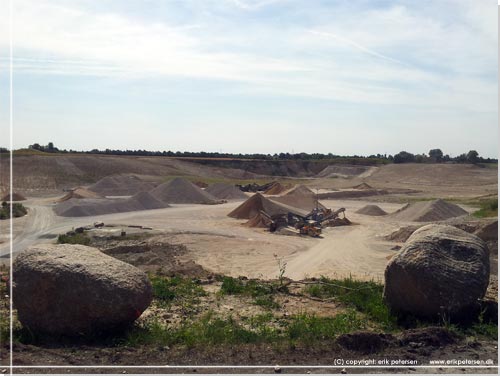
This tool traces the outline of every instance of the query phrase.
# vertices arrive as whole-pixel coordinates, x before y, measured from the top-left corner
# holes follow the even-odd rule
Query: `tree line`
[[[367,156],[356,155],[344,156],[331,153],[284,153],[266,154],[258,153],[242,154],[213,152],[163,151],[150,151],[141,149],[135,150],[106,149],[104,150],[94,149],[86,151],[81,151],[62,149],[57,148],[51,141],[47,145],[43,145],[36,143],[29,145],[29,149],[49,153],[69,153],[92,154],[117,155],[142,156],[160,156],[184,158],[241,159],[264,160],[339,160],[346,163],[361,163],[374,164],[397,163],[444,163],[448,162],[461,163],[498,163],[498,159],[486,158],[481,157],[477,151],[473,150],[461,154],[455,157],[451,157],[440,149],[432,149],[426,154],[414,154],[406,151],[402,151],[394,155],[382,154],[374,154]],[[0,153],[5,153],[9,150],[0,146]]]

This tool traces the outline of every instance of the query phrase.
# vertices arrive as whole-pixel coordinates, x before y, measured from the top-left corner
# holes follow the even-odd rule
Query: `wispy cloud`
[[[401,61],[385,55],[379,53],[371,49],[361,45],[350,39],[331,33],[315,30],[307,30],[309,33],[333,39],[342,43],[353,47],[369,55],[389,61],[397,64],[408,65]]]
[[[292,0],[227,0],[225,10],[205,2],[189,1],[188,13],[175,22],[176,3],[163,3],[163,11],[169,19],[140,17],[132,13],[112,11],[112,7],[91,8],[90,2],[15,0],[14,35],[15,69],[19,73],[113,77],[128,81],[148,77],[170,77],[237,82],[242,93],[305,97],[359,103],[402,104],[414,106],[434,106],[481,111],[493,111],[492,102],[496,94],[496,82],[484,75],[496,73],[496,36],[490,35],[495,22],[484,11],[485,7],[474,2],[433,2],[428,11],[408,2],[384,7],[367,7],[363,1],[346,6],[341,3],[327,4],[311,1],[305,9],[303,3]],[[0,22],[0,51],[8,46],[8,22]],[[240,10],[260,10],[262,15],[248,15]],[[266,7],[279,3],[281,8],[265,13]],[[452,16],[446,16],[448,10],[453,12]]]

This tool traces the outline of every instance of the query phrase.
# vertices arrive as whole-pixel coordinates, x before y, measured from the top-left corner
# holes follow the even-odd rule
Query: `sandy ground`
[[[405,224],[392,222],[387,218],[355,214],[356,210],[371,202],[350,200],[340,201],[324,200],[328,208],[346,207],[346,216],[356,225],[323,229],[322,239],[272,234],[262,229],[249,228],[242,225],[245,221],[232,219],[226,215],[241,202],[232,202],[220,205],[176,205],[171,208],[88,217],[68,218],[56,216],[52,210],[53,198],[43,199],[32,199],[25,202],[29,210],[28,216],[14,220],[14,233],[13,250],[15,254],[34,244],[53,241],[57,235],[79,226],[89,225],[96,221],[102,221],[107,224],[115,224],[126,230],[128,225],[148,226],[163,232],[170,242],[186,245],[189,251],[185,257],[194,261],[209,271],[234,276],[246,276],[252,278],[276,278],[279,273],[278,261],[286,262],[286,276],[293,279],[324,276],[339,277],[351,275],[361,279],[372,279],[381,280],[388,258],[397,252],[391,249],[396,243],[384,241],[383,236]],[[1,262],[8,263],[9,243],[5,242],[0,245]],[[403,204],[377,203],[386,212],[392,212],[400,208]]]

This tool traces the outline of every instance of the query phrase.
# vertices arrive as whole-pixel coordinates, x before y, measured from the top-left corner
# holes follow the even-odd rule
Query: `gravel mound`
[[[445,201],[441,199],[437,199],[439,200],[418,202],[412,204],[408,204],[391,215],[391,218],[401,221],[414,222],[421,222],[440,221],[469,214],[459,206]]]
[[[417,225],[411,225],[413,226],[408,226],[402,227],[387,235],[384,238],[389,241],[402,242],[406,242],[406,240],[420,227]]]
[[[14,192],[12,195],[12,201],[23,201],[27,199],[22,195],[18,193]],[[8,193],[0,200],[3,202],[8,202],[11,200],[10,195],[10,193]]]
[[[274,182],[268,189],[264,191],[264,194],[271,195],[278,195],[284,192],[290,188],[286,186],[285,186],[278,182]]]
[[[380,216],[387,215],[387,212],[386,212],[378,206],[376,205],[367,205],[363,207],[356,211],[356,213],[365,215],[374,216]]]
[[[261,213],[257,213],[254,217],[250,218],[248,222],[247,221],[244,225],[248,227],[259,228],[267,228],[270,226],[271,222],[266,216]]]
[[[140,192],[130,198],[124,199],[109,199],[105,198],[95,199],[77,199],[73,198],[57,204],[54,209],[57,215],[67,217],[73,217],[92,216],[116,213],[165,208],[169,207],[169,205],[159,200],[147,192]]]
[[[100,198],[104,197],[95,192],[89,190],[82,187],[78,187],[73,190],[58,200],[56,201],[59,202],[63,202],[69,200],[73,198],[77,199],[94,198]]]
[[[257,193],[251,197],[228,214],[229,217],[240,219],[250,219],[259,214],[261,210],[271,216],[283,214],[287,214],[289,212],[303,216],[308,213],[298,208],[282,204],[265,197],[261,193]]]
[[[223,202],[211,194],[203,190],[194,184],[187,180],[182,178],[176,178],[168,182],[161,184],[149,193],[159,200],[167,203],[188,204],[218,204]]]
[[[373,187],[368,184],[364,182],[360,184],[353,187],[351,188],[355,189],[364,190],[369,189],[373,189]]]
[[[140,192],[149,191],[155,187],[154,183],[145,181],[134,175],[130,174],[122,174],[118,175],[106,176],[94,184],[88,187],[88,190],[95,192],[102,196],[131,196]]]
[[[299,208],[308,212],[315,208],[317,204],[316,199],[317,201],[316,194],[304,185],[300,185],[295,188],[283,196],[274,198],[272,199],[278,202],[283,204]],[[318,202],[318,207],[325,209],[325,206]]]
[[[227,200],[239,200],[248,198],[248,196],[244,194],[241,190],[234,185],[229,184],[225,183],[215,183],[206,188],[205,191],[217,198]]]

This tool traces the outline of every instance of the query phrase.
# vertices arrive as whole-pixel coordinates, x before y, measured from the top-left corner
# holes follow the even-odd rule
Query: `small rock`
[[[274,368],[274,372],[277,373],[281,373],[281,369],[277,364]]]

